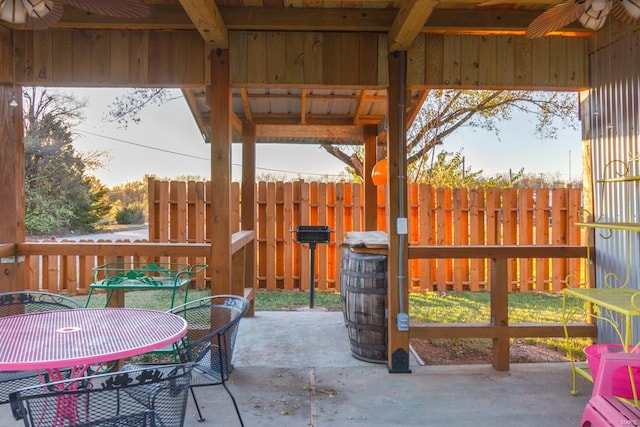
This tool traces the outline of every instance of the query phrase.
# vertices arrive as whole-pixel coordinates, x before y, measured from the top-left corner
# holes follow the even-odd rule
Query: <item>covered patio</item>
[[[532,424],[540,425],[540,417],[555,417],[547,425],[575,425],[585,401],[571,396],[560,385],[570,377],[568,364],[509,368],[509,339],[519,337],[564,337],[563,325],[509,324],[506,273],[509,258],[586,258],[607,264],[593,263],[589,286],[595,286],[610,270],[619,270],[629,252],[621,254],[619,238],[594,238],[596,248],[528,245],[459,247],[409,246],[406,237],[406,159],[405,132],[429,90],[434,88],[560,90],[580,91],[584,165],[585,211],[598,218],[603,214],[624,223],[637,222],[638,188],[633,186],[622,196],[606,198],[592,189],[599,180],[609,177],[608,164],[637,161],[639,62],[637,22],[608,19],[602,31],[592,32],[575,23],[544,38],[525,38],[526,25],[555,1],[545,0],[506,5],[482,5],[476,0],[458,2],[410,1],[273,1],[147,0],[151,16],[141,19],[112,18],[85,13],[66,5],[62,19],[47,29],[34,31],[0,22],[0,201],[0,254],[3,263],[0,291],[24,289],[25,256],[90,254],[116,260],[124,255],[206,257],[210,266],[211,294],[241,294],[252,300],[255,281],[255,145],[276,140],[362,144],[365,152],[365,176],[370,176],[378,145],[385,146],[389,162],[386,228],[388,232],[387,366],[325,366],[317,360],[317,384],[338,389],[342,378],[349,376],[348,397],[391,387],[377,397],[391,403],[399,392],[418,403],[408,405],[402,413],[410,424],[408,414],[426,412],[425,402],[445,396],[451,405],[435,405],[433,410],[446,410],[452,424],[464,425],[465,420],[491,420],[493,403],[504,409],[505,418],[494,423],[523,425],[523,410],[530,408]],[[211,203],[210,242],[193,244],[153,243],[140,245],[39,243],[25,242],[22,113],[12,100],[20,101],[22,85],[120,87],[179,87],[184,90],[206,141],[211,144],[211,181],[216,203]],[[409,307],[405,273],[409,259],[477,257],[491,259],[491,323],[486,325],[409,325],[403,316]],[[492,338],[494,347],[493,367],[438,368],[414,366],[409,349],[409,337]],[[259,367],[250,359],[244,367],[240,361],[232,380],[246,406],[254,393],[265,393],[261,379],[294,375],[286,387],[310,385],[309,367]],[[231,221],[231,143],[243,143],[242,211],[239,231]],[[348,404],[322,412],[320,402],[342,403],[309,386],[309,417],[317,410],[319,418],[336,411],[342,416],[349,413]],[[365,230],[375,230],[375,185],[365,180]],[[570,325],[571,336],[597,336],[595,323]],[[359,412],[346,422],[373,425],[374,417]],[[619,218],[619,202],[629,206],[630,218]],[[258,354],[259,338],[251,338],[251,358]],[[260,323],[260,315],[245,319],[245,327]],[[639,265],[620,273],[638,278]],[[476,407],[482,415],[452,412],[451,406],[462,412]],[[531,384],[546,379],[534,396]],[[386,406],[369,398],[366,403],[381,409]],[[556,399],[545,401],[548,392],[559,393]],[[637,177],[636,164],[626,170]],[[534,402],[561,406],[527,406]],[[413,374],[391,377],[388,372]],[[637,251],[639,243],[635,239],[630,246]],[[565,232],[577,232],[570,223]],[[496,387],[483,393],[482,387]]]
[[[61,19],[46,29],[31,31],[19,25],[0,23],[0,52],[2,56],[0,106],[2,179],[0,217],[0,253],[6,261],[0,289],[9,291],[24,288],[24,256],[93,254],[111,260],[134,253],[146,256],[203,256],[208,258],[212,294],[231,293],[252,298],[256,275],[255,146],[260,143],[278,141],[312,143],[363,144],[365,153],[364,176],[371,176],[379,145],[386,147],[388,162],[386,227],[388,233],[388,367],[391,372],[409,372],[409,335],[425,337],[482,337],[494,339],[494,368],[507,371],[509,339],[524,336],[564,336],[563,325],[508,325],[506,274],[509,259],[523,257],[586,258],[586,247],[538,246],[462,247],[444,251],[437,247],[409,247],[406,237],[407,196],[405,131],[431,88],[487,88],[579,91],[589,87],[590,32],[576,25],[551,37],[530,39],[523,36],[528,23],[552,2],[547,0],[511,8],[478,6],[478,2],[436,3],[426,0],[383,2],[371,1],[339,2],[222,2],[182,1],[148,1],[150,17],[139,19],[113,18],[79,12],[67,6]],[[114,87],[181,87],[185,93],[206,141],[211,145],[211,192],[216,195],[209,217],[210,242],[184,245],[163,241],[133,248],[126,245],[34,244],[24,241],[22,111],[11,106],[22,85]],[[491,259],[492,324],[441,328],[407,324],[408,291],[404,277],[409,259],[470,257]],[[243,144],[240,230],[231,221],[231,145],[235,141]],[[364,183],[365,211],[362,231],[376,230],[376,188],[368,178]],[[594,336],[594,325],[570,325],[573,335]],[[590,169],[585,170],[586,182],[590,181]],[[336,236],[337,245],[346,236]]]
[[[312,310],[289,312],[257,312],[255,316],[241,321],[234,359],[235,368],[228,384],[237,400],[245,425],[280,427],[321,426],[475,426],[482,425],[535,427],[539,426],[578,427],[582,412],[591,392],[591,384],[584,379],[578,383],[579,395],[570,395],[571,366],[567,363],[547,363],[513,364],[508,372],[497,371],[488,365],[421,366],[413,356],[411,362],[412,375],[389,375],[384,365],[367,363],[352,357],[342,313]],[[213,425],[230,426],[239,425],[233,406],[223,387],[206,387],[197,391],[206,422],[198,423],[192,399],[189,399],[185,426]],[[14,421],[8,408],[0,408],[0,426],[18,426],[23,423]],[[308,332],[319,330],[323,333],[311,336]]]

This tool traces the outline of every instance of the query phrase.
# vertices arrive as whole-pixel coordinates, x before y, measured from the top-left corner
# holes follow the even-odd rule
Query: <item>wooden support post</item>
[[[0,219],[0,243],[24,243],[25,237],[24,160],[24,152],[21,86],[4,85],[0,86],[0,181],[3,185],[0,185]],[[12,257],[3,257],[0,266],[0,292],[20,291],[25,289],[25,265],[24,258],[16,255]],[[10,105],[15,99],[17,106]]]
[[[241,199],[241,220],[242,230],[250,230],[255,231],[257,222],[256,201],[256,178],[255,174],[256,154],[256,128],[254,123],[243,123],[242,142],[242,176]],[[245,254],[244,258],[245,280],[244,285],[245,296],[250,300],[250,307],[246,317],[254,317],[254,296],[257,283],[256,258],[255,259],[256,247],[256,242],[254,238],[252,243],[244,247]]]
[[[106,298],[109,299],[107,307],[116,308],[122,308],[126,307],[125,295],[125,291],[122,289],[118,289],[114,290],[107,290],[106,294]],[[126,268],[125,264],[125,260],[124,256],[110,256],[106,257],[105,264],[119,264],[123,266],[122,272],[124,273]]]
[[[210,259],[211,267],[211,295],[232,293],[231,268],[231,238],[232,234],[231,217],[231,142],[232,138],[231,113],[231,97],[229,63],[229,51],[225,49],[216,49],[211,52],[211,185],[212,190],[210,223],[211,249]]]
[[[409,335],[408,320],[406,331],[399,328],[399,314],[408,314],[408,235],[398,227],[398,219],[407,217],[406,153],[404,107],[406,76],[406,52],[391,52],[389,56],[388,125],[387,154],[388,158],[387,225],[389,241],[388,266],[388,281],[387,300],[388,308],[387,329],[388,333],[387,360],[389,372],[398,373],[406,373],[411,372],[409,368]]]
[[[377,231],[377,188],[373,183],[371,177],[372,172],[377,160],[377,126],[367,125],[364,129],[364,207],[364,231]]]
[[[503,257],[501,258],[491,258],[491,276],[490,280],[491,294],[491,325],[495,327],[508,327],[508,284],[507,282],[508,258]],[[492,364],[495,369],[501,371],[505,371],[509,370],[509,336],[502,335],[497,338],[493,338],[493,359]]]

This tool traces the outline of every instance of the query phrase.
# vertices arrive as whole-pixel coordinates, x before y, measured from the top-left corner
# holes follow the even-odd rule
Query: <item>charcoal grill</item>
[[[320,226],[298,225],[295,230],[296,242],[302,244],[309,244],[310,252],[310,280],[309,284],[310,294],[310,302],[309,307],[314,308],[314,293],[315,287],[314,282],[315,274],[314,270],[315,264],[315,248],[317,243],[330,243],[330,233],[332,232],[328,226]]]

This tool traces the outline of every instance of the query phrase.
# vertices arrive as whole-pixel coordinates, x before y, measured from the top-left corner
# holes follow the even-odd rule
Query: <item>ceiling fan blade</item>
[[[106,1],[102,0],[62,0],[67,4],[91,13],[100,15],[124,18],[143,18],[149,16],[150,12],[149,6],[142,0],[110,0]]]
[[[59,21],[63,14],[63,4],[58,2],[51,2],[51,10],[47,13],[41,16],[33,16],[27,15],[25,26],[26,29],[31,30],[41,30],[46,29],[50,27],[54,24]]]
[[[551,32],[562,28],[569,24],[574,22],[579,19],[586,9],[585,3],[578,3],[574,0],[566,0],[565,2],[555,5],[547,10],[532,21],[527,28],[526,32],[526,36],[530,38],[542,37]]]
[[[512,5],[516,3],[514,0],[487,0],[477,4],[477,7],[482,7],[499,6],[503,6],[511,4]]]
[[[630,15],[626,8],[624,7],[623,3],[618,1],[614,1],[611,10],[611,15],[617,20],[625,24],[636,26],[640,26],[640,19],[637,19]]]

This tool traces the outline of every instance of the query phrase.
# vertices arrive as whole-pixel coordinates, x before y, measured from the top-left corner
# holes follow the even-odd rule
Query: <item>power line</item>
[[[210,158],[183,153],[165,149],[116,138],[84,130],[78,129],[77,131],[82,134],[89,135],[101,138],[126,144],[148,149],[166,153],[199,160],[210,161]],[[341,175],[331,174],[324,174],[310,173],[269,168],[257,167],[255,169],[270,172],[285,173],[289,174],[304,175],[322,176],[333,177],[341,177]],[[232,166],[241,167],[243,164],[232,163]]]
[[[89,131],[81,130],[77,132],[98,137],[105,139],[123,143],[126,144],[136,146],[153,150],[167,153],[201,160],[210,161],[210,159],[208,158],[182,153],[160,148],[138,143],[116,138],[95,133]]]

